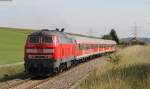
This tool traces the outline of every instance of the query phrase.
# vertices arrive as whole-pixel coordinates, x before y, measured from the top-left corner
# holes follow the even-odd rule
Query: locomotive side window
[[[29,39],[29,43],[34,43],[32,44],[36,43],[39,43],[39,37],[37,36],[30,36]]]
[[[45,43],[52,43],[52,37],[48,36],[43,36],[42,40],[43,39],[42,41]]]

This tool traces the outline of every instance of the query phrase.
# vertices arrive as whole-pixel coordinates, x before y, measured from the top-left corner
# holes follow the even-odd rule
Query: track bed
[[[93,59],[87,62],[82,63],[77,66],[74,67],[68,70],[58,74],[58,75],[51,77],[53,76],[46,78],[28,79],[17,81],[18,83],[18,85],[13,86],[13,79],[12,82],[5,84],[5,86],[0,87],[0,88],[7,89],[8,89],[10,85],[11,85],[10,89],[67,89],[75,87],[74,85],[85,76],[88,75],[89,72],[97,67],[97,65],[102,65],[106,63],[102,58],[96,58],[98,59]],[[22,83],[19,83],[20,82]]]

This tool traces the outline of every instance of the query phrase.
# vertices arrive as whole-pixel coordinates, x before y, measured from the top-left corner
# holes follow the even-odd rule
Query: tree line
[[[111,29],[110,33],[102,36],[102,39],[111,40],[117,41],[116,42],[118,45],[119,43],[119,39],[115,30],[116,29]]]

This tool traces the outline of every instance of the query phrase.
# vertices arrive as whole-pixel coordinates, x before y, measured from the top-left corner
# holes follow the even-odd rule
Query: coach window
[[[88,44],[88,49],[91,49],[91,44]]]
[[[89,47],[89,44],[86,44],[86,48],[88,51]]]
[[[89,49],[93,48],[92,47],[91,43],[90,45],[89,43]]]
[[[87,48],[87,44],[84,44],[83,47],[84,50],[88,49]]]
[[[86,51],[87,47],[87,44],[84,44],[84,48]]]
[[[88,49],[88,44],[85,44],[84,47],[84,49]]]
[[[86,46],[83,44],[82,43],[81,48],[82,50],[86,49],[84,47]]]
[[[93,44],[93,49],[95,49],[95,44]]]
[[[88,45],[84,44],[83,45],[83,49],[86,50],[86,46]]]
[[[102,43],[101,48],[103,48],[103,44]]]
[[[94,45],[92,43],[91,48],[92,49],[94,49]]]
[[[103,48],[105,48],[105,44],[103,44]]]
[[[97,43],[97,45],[97,50],[99,47]]]
[[[98,47],[96,43],[96,45],[96,50]]]
[[[96,46],[94,43],[94,48],[95,50]]]
[[[89,47],[89,44],[86,44],[86,48],[88,51]]]
[[[80,47],[81,47],[81,51],[82,50],[84,49],[84,45],[82,43]]]
[[[84,44],[81,44],[81,50],[84,50]]]
[[[88,47],[88,44],[85,44],[85,48],[87,51]]]
[[[82,49],[85,50],[86,48],[86,44],[83,44]]]
[[[91,44],[88,44],[88,49],[91,49]]]
[[[89,45],[89,49],[91,49],[92,45],[90,43]]]

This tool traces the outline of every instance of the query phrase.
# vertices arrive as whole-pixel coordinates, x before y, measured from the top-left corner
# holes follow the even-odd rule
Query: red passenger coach
[[[116,43],[113,41],[109,40],[105,40],[87,37],[88,36],[82,36],[71,34],[67,34],[61,31],[55,30],[40,30],[42,31],[37,31],[32,33],[29,35],[28,35],[25,46],[25,54],[24,58],[25,62],[25,68],[28,73],[35,75],[45,75],[56,72],[65,70],[73,65],[77,62],[83,60],[98,56],[107,52],[112,52],[116,50]]]
[[[95,38],[85,37],[81,36],[71,35],[70,37],[74,38],[76,41],[76,49],[75,53],[76,59],[80,59],[78,60],[83,59],[88,57],[97,56],[98,56],[107,52],[111,52],[115,51],[116,47],[116,42],[115,42],[111,40],[106,40]]]

